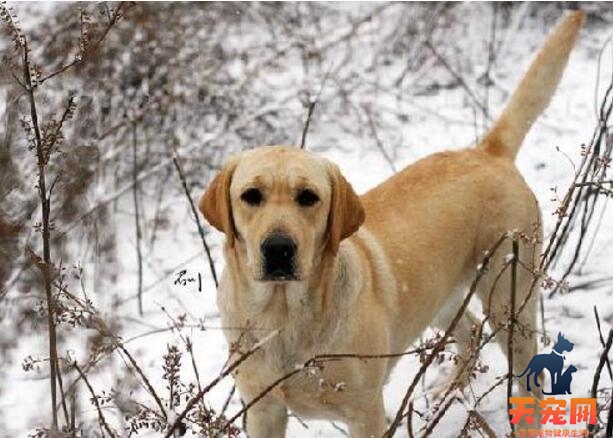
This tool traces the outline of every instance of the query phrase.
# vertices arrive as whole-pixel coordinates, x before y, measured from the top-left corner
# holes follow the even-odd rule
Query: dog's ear
[[[563,336],[560,331],[558,334],[558,341],[562,340],[563,339],[565,338]]]
[[[226,235],[226,242],[229,247],[233,247],[235,238],[235,231],[232,213],[230,195],[230,185],[233,173],[238,163],[238,158],[232,158],[226,163],[218,174],[214,178],[205,192],[200,199],[199,204],[199,209],[207,221],[214,227]]]
[[[336,255],[341,241],[357,231],[364,221],[365,215],[363,207],[359,198],[348,181],[342,175],[337,165],[329,163],[329,173],[332,191],[327,227],[328,238],[327,243],[327,247],[332,253]]]

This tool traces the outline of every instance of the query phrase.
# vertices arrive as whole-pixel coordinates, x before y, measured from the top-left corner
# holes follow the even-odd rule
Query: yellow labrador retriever
[[[224,326],[245,328],[225,332],[235,356],[248,349],[275,329],[280,332],[240,366],[234,376],[243,399],[249,403],[277,379],[315,355],[331,353],[375,354],[401,353],[410,346],[428,325],[446,327],[484,254],[507,229],[540,236],[539,210],[534,196],[514,165],[514,159],[529,128],[547,105],[556,88],[585,15],[576,11],[566,16],[549,37],[498,120],[482,142],[472,149],[434,154],[411,165],[360,197],[333,163],[296,147],[261,147],[230,158],[200,200],[199,208],[210,224],[225,234],[225,269],[217,297]],[[389,359],[329,361],[319,373],[299,373],[270,392],[248,411],[247,430],[251,438],[284,437],[289,409],[299,416],[337,420],[346,423],[353,437],[380,436],[386,427],[382,387],[396,360]],[[504,261],[504,251],[494,257],[490,273],[480,284],[480,299],[491,306],[490,322],[502,325],[507,317],[510,279],[502,277],[489,304],[487,295]],[[522,333],[513,345],[518,375],[536,352],[535,327],[535,301],[531,298],[517,321]],[[461,358],[470,339],[471,319],[468,314],[454,332]],[[518,270],[518,303],[527,295],[532,276],[523,269]],[[529,266],[536,262],[539,245],[522,245],[520,259]],[[503,329],[496,338],[506,352],[507,334]]]

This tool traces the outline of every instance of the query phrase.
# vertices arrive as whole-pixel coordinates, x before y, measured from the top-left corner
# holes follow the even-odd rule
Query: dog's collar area
[[[558,352],[555,349],[551,350],[556,354],[564,359],[565,359],[565,356],[562,356],[564,355]]]

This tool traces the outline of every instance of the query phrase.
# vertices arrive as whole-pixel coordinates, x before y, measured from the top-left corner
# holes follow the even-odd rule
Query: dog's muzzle
[[[277,233],[269,235],[261,244],[261,250],[263,265],[263,281],[286,281],[297,280],[295,265],[296,252],[297,248],[296,244],[292,238],[284,234]]]

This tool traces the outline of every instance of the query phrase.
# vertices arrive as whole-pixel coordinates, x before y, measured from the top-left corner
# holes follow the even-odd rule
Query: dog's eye
[[[300,206],[307,207],[313,206],[315,204],[320,200],[317,194],[311,190],[305,189],[300,191],[296,197],[296,201]]]
[[[256,206],[260,205],[263,201],[263,196],[260,190],[255,188],[250,188],[241,194],[241,199],[249,205],[252,206]]]

